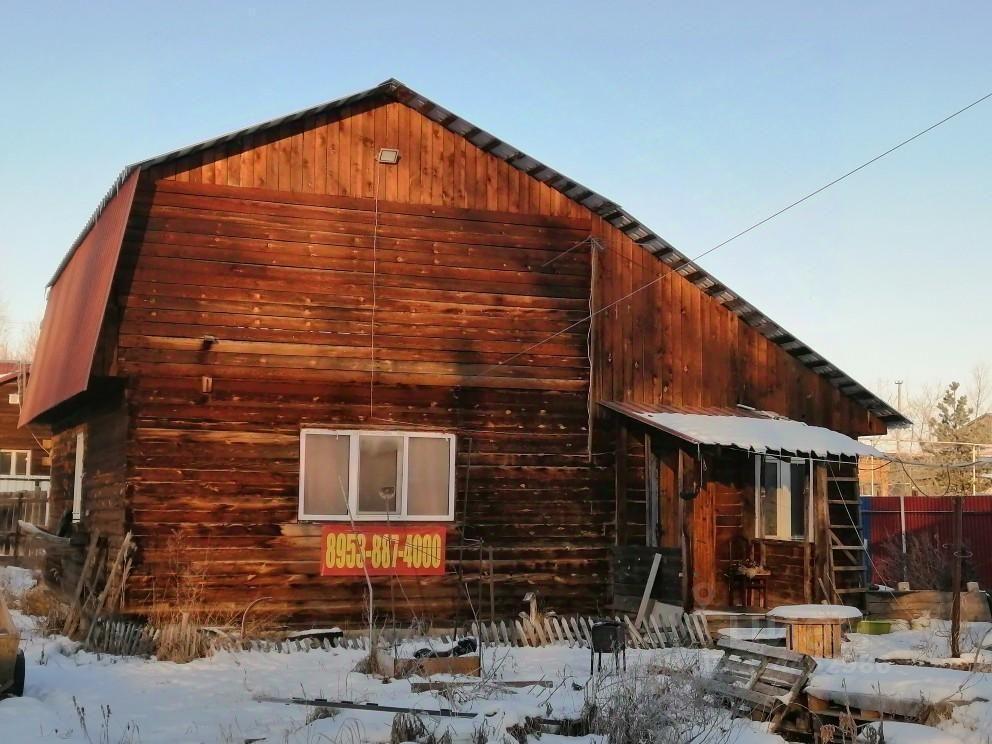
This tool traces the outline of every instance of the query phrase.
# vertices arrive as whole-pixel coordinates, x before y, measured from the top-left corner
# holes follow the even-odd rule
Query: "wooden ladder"
[[[854,466],[840,466],[833,464],[827,476],[827,507],[829,520],[828,531],[830,541],[829,562],[829,573],[832,583],[831,591],[840,602],[862,606],[867,588],[867,578],[865,568],[866,553],[862,538],[862,519],[858,477]]]

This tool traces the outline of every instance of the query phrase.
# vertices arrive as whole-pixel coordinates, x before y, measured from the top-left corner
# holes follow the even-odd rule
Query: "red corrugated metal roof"
[[[18,425],[23,426],[63,402],[87,389],[97,343],[115,272],[126,225],[131,209],[139,172],[135,170],[121,185],[80,242],[50,291],[33,365],[45,373],[33,376],[28,384]]]

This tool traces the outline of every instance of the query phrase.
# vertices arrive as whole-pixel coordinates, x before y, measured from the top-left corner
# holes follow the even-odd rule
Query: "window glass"
[[[15,475],[28,475],[28,452],[14,452],[13,473]]]
[[[398,512],[402,470],[403,438],[398,436],[376,436],[360,435],[359,440],[359,468],[358,513],[386,513],[393,514]]]
[[[312,433],[304,436],[304,496],[303,513],[309,515],[341,516],[347,514],[348,510],[350,436],[342,435]]]
[[[778,535],[778,515],[780,491],[779,468],[779,461],[771,459],[765,459],[762,464],[761,501],[761,523],[762,535],[768,537],[774,537]]]
[[[407,514],[416,516],[447,515],[449,498],[450,456],[450,441],[445,438],[411,437],[408,442],[408,459]]]
[[[12,469],[13,453],[6,451],[0,451],[0,475],[8,475],[12,474]]]

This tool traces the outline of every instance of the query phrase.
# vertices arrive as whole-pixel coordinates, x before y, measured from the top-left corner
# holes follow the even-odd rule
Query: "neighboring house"
[[[601,611],[640,596],[653,554],[665,557],[653,594],[688,607],[728,605],[727,570],[746,555],[762,556],[771,570],[768,602],[857,596],[864,584],[856,530],[831,542],[830,529],[856,492],[855,458],[872,450],[850,438],[883,432],[906,419],[642,225],[620,207],[395,81],[371,90],[129,166],[54,275],[22,422],[45,421],[54,426],[53,498],[76,509],[79,530],[98,529],[115,544],[131,529],[138,546],[127,588],[127,610],[152,614],[169,609],[168,589],[178,553],[201,583],[203,607],[234,612],[260,597],[289,624],[361,624],[368,569],[378,612],[446,621],[481,611],[516,616],[525,593],[536,591],[543,609]]]
[[[23,386],[28,377],[28,368],[21,363],[0,361],[0,494],[30,490],[48,491],[50,464],[47,448],[51,445],[49,427],[35,425],[18,429],[18,424]]]

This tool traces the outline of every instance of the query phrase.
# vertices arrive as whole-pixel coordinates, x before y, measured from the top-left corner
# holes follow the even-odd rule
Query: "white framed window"
[[[75,460],[73,486],[72,515],[72,521],[76,523],[80,522],[83,514],[82,492],[85,444],[85,435],[83,431],[79,431],[76,435]]]
[[[31,452],[19,450],[0,450],[0,476],[27,476],[31,474]]]
[[[808,505],[810,461],[806,459],[768,456],[756,457],[755,474],[756,534],[758,538],[792,540],[805,540],[809,532],[809,509]]]
[[[388,521],[450,521],[454,519],[455,437],[450,434],[422,432],[302,429],[300,444],[299,520],[304,521]]]

